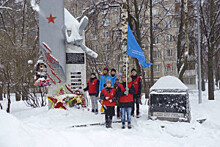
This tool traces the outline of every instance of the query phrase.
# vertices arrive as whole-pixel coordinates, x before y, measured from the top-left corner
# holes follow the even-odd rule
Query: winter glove
[[[128,95],[129,91],[127,90],[123,93],[126,95]]]
[[[118,83],[116,81],[114,84],[114,88],[117,88],[118,87]]]

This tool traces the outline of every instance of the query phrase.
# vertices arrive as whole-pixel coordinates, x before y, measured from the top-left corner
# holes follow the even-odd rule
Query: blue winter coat
[[[116,81],[117,77],[116,74],[114,77],[111,76],[112,85],[113,87]]]
[[[112,77],[109,75],[102,75],[100,79],[99,86],[99,91],[100,93],[102,89],[105,88],[106,80],[105,80],[107,77],[107,80],[112,80]]]

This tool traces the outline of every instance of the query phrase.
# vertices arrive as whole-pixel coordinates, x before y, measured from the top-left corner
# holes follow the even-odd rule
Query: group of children
[[[141,88],[142,88],[140,75],[138,77],[136,69],[132,69],[131,72],[131,76],[127,78],[126,75],[124,75],[120,73],[116,75],[116,71],[113,67],[110,72],[110,76],[109,74],[109,70],[106,66],[103,71],[103,75],[100,78],[100,82],[96,77],[95,73],[91,73],[91,77],[88,81],[87,87],[83,91],[88,91],[91,99],[92,105],[92,112],[98,114],[98,100],[101,99],[102,101],[102,105],[104,109],[105,116],[105,120],[106,128],[112,128],[112,118],[115,114],[115,106],[117,106],[117,118],[121,118],[122,125],[122,129],[125,129],[126,115],[127,117],[127,121],[128,125],[127,125],[130,130],[131,126],[131,116],[134,116],[135,106],[136,104],[136,117],[138,118],[140,114],[139,109],[139,105],[141,97]]]

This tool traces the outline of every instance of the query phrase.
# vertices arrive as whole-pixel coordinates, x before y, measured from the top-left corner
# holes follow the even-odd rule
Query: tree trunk
[[[180,72],[180,71],[182,64],[182,53],[183,55],[182,48],[182,44],[183,34],[184,18],[184,0],[181,0],[181,8],[180,12],[181,10],[180,18],[179,31],[177,43],[177,68],[179,74]]]
[[[202,87],[201,86],[202,91],[205,91],[205,77],[204,72],[205,74],[205,69],[203,65],[204,60],[203,62],[204,58],[202,55],[203,55],[203,49],[201,45],[201,51],[200,49],[201,54],[200,59],[201,57],[201,81],[202,79],[201,83]],[[202,46],[203,36],[204,35],[201,35],[201,43],[200,43]]]
[[[15,94],[16,101],[20,101],[21,100],[20,93],[19,91],[16,91]]]
[[[189,23],[188,10],[188,0],[185,0],[185,38],[186,44],[183,56],[184,56],[184,62],[182,66],[184,66],[180,69],[179,74],[179,78],[182,82],[183,80],[183,76],[185,72],[187,69],[188,62],[189,48],[189,25],[188,27]]]
[[[10,83],[8,83],[7,88],[7,97],[8,103],[7,107],[6,112],[10,113],[10,107],[11,103],[10,94]]]
[[[208,99],[210,100],[214,100],[214,86],[213,69],[213,58],[214,42],[214,29],[211,29],[210,36],[210,41],[208,43],[208,64],[207,62],[208,66]],[[210,0],[210,26],[213,26],[214,20],[214,0]]]
[[[220,49],[215,55],[215,59],[216,71],[215,71],[216,85],[219,89],[220,87],[217,86],[219,86],[220,76],[220,64],[219,66],[220,60],[219,62],[220,54]]]
[[[153,23],[152,8],[153,8],[152,4],[152,0],[148,1],[150,2],[150,61],[152,64],[150,68],[151,73],[150,78],[150,87],[153,86],[154,82],[154,73],[153,66],[154,68],[153,62],[154,64],[153,57],[153,42],[154,38],[153,33]]]
[[[0,101],[4,100],[3,99],[3,86],[1,84],[0,89]]]

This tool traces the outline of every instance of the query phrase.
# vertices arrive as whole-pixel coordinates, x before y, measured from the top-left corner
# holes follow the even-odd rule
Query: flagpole
[[[128,55],[126,55],[126,91],[128,87],[128,85],[127,87],[128,83]]]
[[[128,10],[127,1],[128,0],[122,0],[122,7],[121,20],[122,28],[121,26],[122,30],[122,44],[123,60],[123,72],[126,76],[126,89],[128,88],[127,84],[128,78],[128,62],[127,47],[127,40],[128,24],[128,13],[127,8]]]

